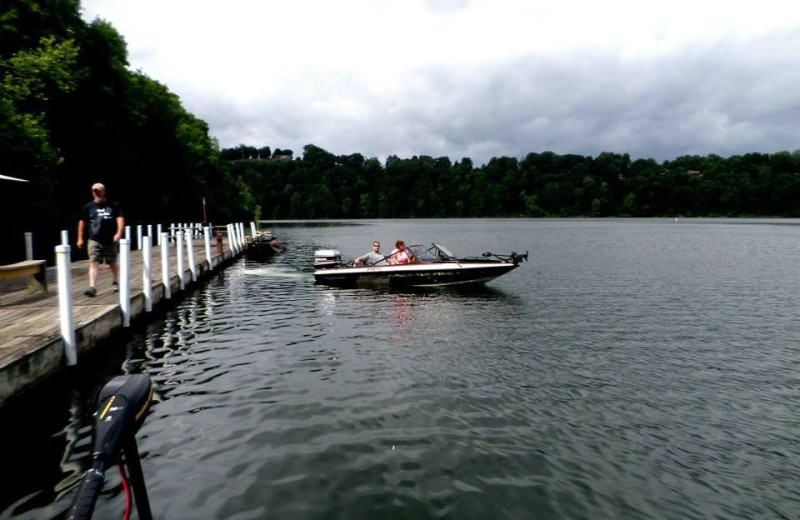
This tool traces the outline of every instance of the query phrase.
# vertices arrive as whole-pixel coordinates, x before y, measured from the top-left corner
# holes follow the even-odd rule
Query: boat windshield
[[[421,262],[426,263],[441,261],[446,261],[455,259],[454,255],[441,245],[435,243],[430,247],[426,248],[426,246],[420,245],[411,245],[407,247]]]

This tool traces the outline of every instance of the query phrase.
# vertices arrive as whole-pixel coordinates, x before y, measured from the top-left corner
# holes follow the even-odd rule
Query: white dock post
[[[130,264],[131,240],[127,238],[119,240],[120,247],[119,264],[119,290],[120,306],[122,321],[122,327],[130,327],[131,304],[130,297],[131,293],[130,288]]]
[[[234,232],[236,236],[237,240],[237,252],[241,252],[243,249],[243,244],[241,232],[241,228],[240,223],[236,222],[238,223],[234,223]]]
[[[147,225],[147,236],[151,238],[151,246],[155,245],[155,243],[153,240],[153,226],[151,225]]]
[[[169,270],[169,257],[170,253],[169,248],[169,234],[163,231],[160,235],[161,242],[160,246],[161,250],[162,279],[164,288],[164,295],[165,299],[171,299],[170,279]]]
[[[192,234],[194,232],[190,230],[190,231],[186,236],[187,254],[192,283],[197,281],[197,275],[195,262],[194,257]]]
[[[56,254],[59,308],[61,332],[67,366],[73,366],[77,364],[77,359],[72,295],[71,286],[71,275],[70,266],[71,262],[70,253],[71,250],[69,245],[60,245],[55,248]]]
[[[175,235],[176,239],[177,270],[178,271],[179,287],[180,290],[185,290],[184,256],[183,249],[183,230],[178,230]]]
[[[236,254],[235,243],[235,238],[233,235],[232,226],[231,224],[227,224],[227,231],[229,246],[231,253]]]
[[[143,257],[143,289],[145,312],[152,312],[152,262],[151,239],[149,235],[143,238],[142,259]]]
[[[246,240],[244,223],[240,222],[239,225],[240,232],[240,236],[242,241],[242,250],[246,249],[247,244],[247,240]]]
[[[63,230],[60,232],[61,244],[62,245],[69,245],[69,235],[68,230]]]
[[[32,236],[32,232],[24,232],[25,240],[26,260],[33,260],[33,251]]]
[[[142,225],[137,225],[137,250],[141,250],[142,249],[142,245],[143,227]]]
[[[124,231],[124,238],[128,240],[132,239],[131,238],[131,227],[129,226],[125,226]]]
[[[175,237],[175,225],[176,224],[172,223],[170,225],[170,240],[173,241],[174,241]]]
[[[255,239],[257,234],[256,227],[256,223],[252,221],[250,222],[251,232],[251,244]]]
[[[211,228],[209,227],[205,227],[204,230],[205,252],[206,254],[208,265],[208,270],[210,271],[214,269],[213,263],[210,244]]]
[[[157,224],[156,244],[156,245],[160,246],[161,244],[162,230],[162,224]]]

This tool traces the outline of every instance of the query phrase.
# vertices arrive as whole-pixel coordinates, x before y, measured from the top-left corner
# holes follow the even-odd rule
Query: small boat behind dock
[[[247,257],[254,260],[264,261],[278,254],[282,253],[285,249],[285,245],[269,231],[259,231],[251,240],[250,246],[247,250]]]

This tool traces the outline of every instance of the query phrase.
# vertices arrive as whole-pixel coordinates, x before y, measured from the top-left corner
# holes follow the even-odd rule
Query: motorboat
[[[279,254],[285,250],[284,244],[269,231],[260,231],[253,237],[247,250],[247,257],[256,260],[266,260],[275,255]]]
[[[393,287],[427,287],[481,284],[492,280],[517,268],[521,262],[528,260],[528,253],[503,255],[488,252],[478,257],[457,257],[441,244],[434,243],[429,247],[418,245],[411,245],[406,248],[412,259],[412,263],[392,265],[391,254],[373,265],[360,265],[342,262],[340,251],[333,249],[319,250],[315,252],[314,265],[314,276],[316,282],[329,285],[346,286],[373,285],[387,285]]]

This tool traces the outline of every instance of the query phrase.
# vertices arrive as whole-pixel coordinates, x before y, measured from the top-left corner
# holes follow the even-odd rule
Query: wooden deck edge
[[[53,339],[47,338],[41,346],[29,350],[0,367],[0,407],[21,395],[38,384],[66,369],[62,338]],[[122,319],[120,305],[118,304],[75,330],[79,365],[82,357],[116,331],[122,329]],[[209,277],[223,268],[238,256],[227,250],[214,258],[215,266],[214,270],[208,270],[206,259],[196,262],[197,282],[192,282],[188,266],[186,270],[186,282],[184,291],[179,290],[179,278],[177,273],[170,278],[170,286],[173,298],[169,301],[182,298],[205,278]],[[153,312],[147,314],[144,309],[144,295],[140,289],[131,297],[131,319],[151,319],[159,315],[157,305],[164,300],[164,290],[161,282],[153,285]]]

